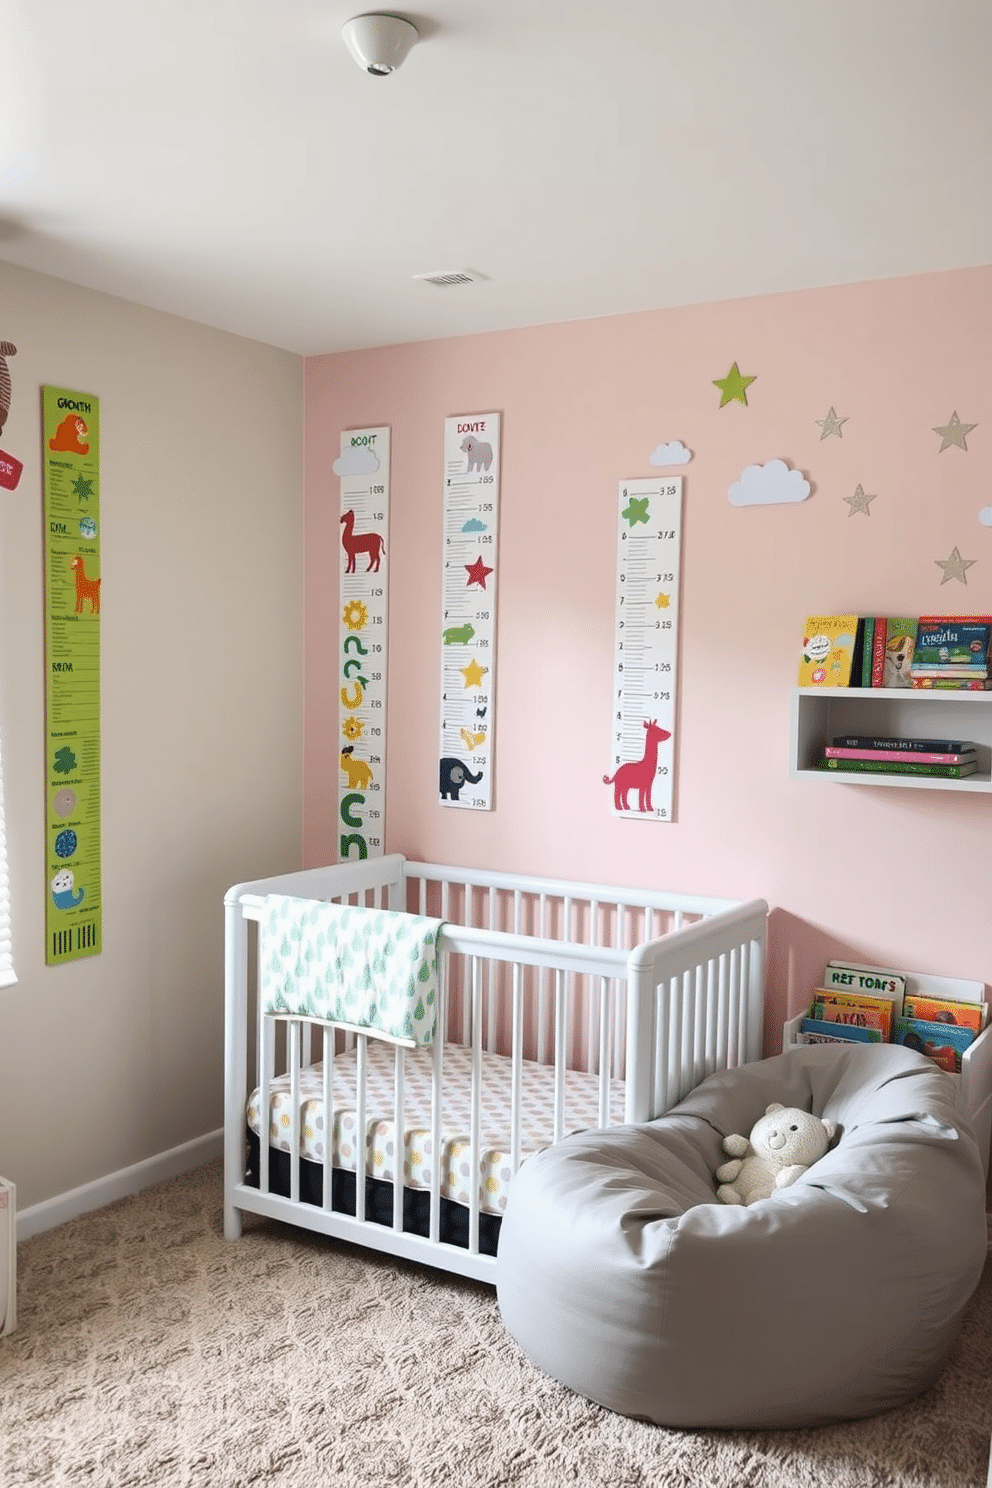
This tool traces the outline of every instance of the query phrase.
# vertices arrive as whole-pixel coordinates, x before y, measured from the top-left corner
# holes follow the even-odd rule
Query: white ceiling
[[[988,0],[458,0],[423,0],[425,10],[397,10],[416,24],[422,39],[392,78],[367,77],[347,53],[339,31],[361,0],[0,0],[0,258],[305,354],[942,269],[992,263],[992,3]],[[489,276],[472,287],[442,290],[414,281],[415,273],[467,267]]]

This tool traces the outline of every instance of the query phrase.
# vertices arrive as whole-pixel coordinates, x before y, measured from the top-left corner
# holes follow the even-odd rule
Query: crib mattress
[[[480,1121],[480,1210],[500,1216],[506,1205],[512,1172],[510,1120],[512,1062],[503,1056],[484,1053]],[[441,1172],[441,1195],[464,1205],[470,1203],[471,1051],[455,1044],[444,1046]],[[369,1038],[366,1063],[366,1161],[368,1176],[395,1182],[397,1148],[393,1115],[394,1058],[392,1049]],[[431,1099],[432,1051],[412,1049],[405,1054],[403,1182],[406,1187],[429,1191],[432,1179]],[[554,1138],[554,1068],[524,1061],[521,1086],[521,1159],[549,1145]],[[354,1050],[334,1057],[332,1166],[348,1171],[356,1171],[356,1055]],[[300,1156],[323,1165],[327,1148],[324,1129],[322,1065],[318,1063],[300,1073]],[[597,1127],[599,1119],[599,1078],[595,1075],[568,1070],[565,1085],[566,1132]],[[290,1153],[291,1109],[290,1077],[284,1074],[270,1082],[269,1146]],[[610,1124],[623,1122],[624,1082],[610,1080]],[[248,1101],[247,1118],[250,1129],[260,1136],[260,1091],[256,1089]]]

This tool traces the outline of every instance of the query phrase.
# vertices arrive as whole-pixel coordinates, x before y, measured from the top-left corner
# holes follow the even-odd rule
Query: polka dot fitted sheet
[[[505,1210],[511,1175],[511,1061],[506,1057],[484,1053],[482,1059],[480,1209],[496,1216]],[[466,1205],[470,1202],[471,1050],[447,1043],[444,1050],[441,1161],[441,1195]],[[396,1145],[393,1107],[394,1057],[392,1049],[370,1038],[366,1063],[366,1158],[368,1175],[392,1182],[396,1177]],[[408,1050],[405,1057],[403,1185],[429,1191],[432,1177],[431,1101],[432,1051]],[[522,1068],[521,1111],[521,1158],[552,1143],[554,1126],[554,1069],[525,1060]],[[333,1166],[350,1171],[356,1170],[356,1055],[354,1051],[334,1056]],[[321,1165],[325,1159],[322,1064],[300,1071],[300,1145],[302,1156]],[[570,1132],[599,1125],[599,1081],[597,1075],[568,1071],[565,1083],[565,1129]],[[269,1143],[272,1148],[290,1152],[291,1102],[289,1075],[283,1075],[270,1083]],[[610,1124],[623,1121],[624,1083],[610,1080]],[[247,1118],[252,1131],[260,1133],[260,1092],[256,1089],[249,1100]]]

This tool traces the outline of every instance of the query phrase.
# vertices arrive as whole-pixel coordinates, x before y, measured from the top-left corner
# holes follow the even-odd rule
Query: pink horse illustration
[[[344,527],[342,534],[343,546],[348,555],[347,573],[356,572],[356,555],[361,552],[367,553],[369,559],[366,572],[379,570],[381,557],[384,551],[384,541],[380,534],[373,532],[358,534],[354,533],[355,514],[352,509],[343,514],[340,520]]]
[[[671,737],[670,732],[660,727],[655,720],[644,720],[643,727],[647,730],[644,754],[640,760],[625,763],[620,766],[613,777],[603,775],[603,783],[614,785],[614,806],[619,811],[629,810],[628,792],[636,787],[638,794],[638,810],[649,813],[652,809],[651,793],[657,765],[658,745]]]

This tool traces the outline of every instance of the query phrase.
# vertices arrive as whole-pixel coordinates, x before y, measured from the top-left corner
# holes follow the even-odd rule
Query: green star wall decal
[[[647,525],[649,520],[648,511],[648,497],[636,498],[630,496],[628,506],[620,513],[628,522],[631,528],[639,521]]]
[[[747,406],[746,388],[756,380],[756,376],[745,376],[741,374],[738,364],[734,361],[726,378],[713,380],[713,384],[721,390],[720,408],[731,401],[736,400]]]

